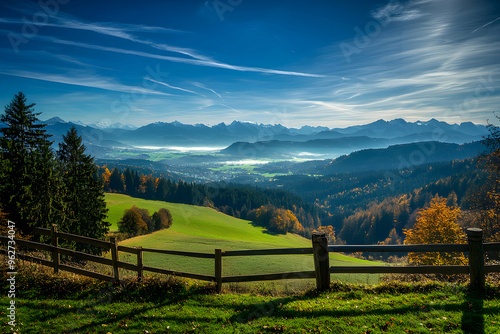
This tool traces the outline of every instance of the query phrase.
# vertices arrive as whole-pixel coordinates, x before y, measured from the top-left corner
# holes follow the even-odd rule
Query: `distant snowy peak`
[[[137,127],[132,125],[120,123],[121,122],[110,123],[112,122],[104,122],[106,121],[95,123],[89,124],[85,124],[80,121],[78,121],[74,124],[85,125],[100,129],[116,129],[133,130],[137,129]]]
[[[56,116],[54,117],[53,117],[43,122],[44,123],[48,125],[53,125],[59,123],[65,123],[67,122],[62,119]]]

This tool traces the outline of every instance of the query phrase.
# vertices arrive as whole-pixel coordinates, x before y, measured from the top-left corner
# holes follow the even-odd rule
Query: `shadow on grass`
[[[366,310],[355,308],[336,310],[316,310],[312,311],[299,309],[293,310],[286,306],[291,302],[315,300],[318,296],[314,293],[299,297],[287,297],[276,299],[266,302],[252,304],[248,309],[234,309],[238,312],[230,318],[230,322],[235,322],[243,324],[263,318],[273,317],[279,319],[307,319],[324,317],[334,319],[357,317],[364,317],[372,315],[382,320],[385,316],[404,315],[419,313],[424,315],[435,310],[444,310],[447,312],[457,312],[462,313],[462,317],[461,326],[464,333],[485,333],[485,316],[500,314],[500,307],[490,307],[484,308],[484,300],[485,294],[480,292],[467,290],[464,303],[454,303],[444,302],[394,306],[390,308],[383,307]],[[360,291],[347,292],[347,297],[352,298],[362,298],[364,293]],[[451,322],[442,330],[450,330],[461,325]],[[379,324],[380,330],[384,331],[385,321]]]
[[[283,233],[279,233],[271,231],[267,228],[266,227],[259,224],[253,221],[250,222],[250,223],[253,227],[262,228],[263,228],[263,233],[266,234],[274,236],[283,235]]]
[[[485,322],[484,317],[485,313],[484,306],[484,299],[486,295],[484,291],[473,289],[468,289],[465,300],[462,306],[463,309],[462,314],[462,330],[466,333],[485,334]]]

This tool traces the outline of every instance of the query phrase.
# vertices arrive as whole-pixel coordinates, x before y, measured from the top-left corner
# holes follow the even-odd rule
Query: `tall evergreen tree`
[[[124,179],[122,179],[122,175],[119,171],[117,167],[115,167],[112,171],[110,176],[109,179],[109,189],[114,192],[115,191],[121,193],[125,192],[125,188]]]
[[[93,158],[89,155],[85,154],[85,147],[82,143],[82,138],[78,136],[76,128],[72,127],[63,138],[63,142],[59,144],[59,149],[57,154],[61,164],[62,177],[65,191],[64,196],[64,201],[67,207],[68,230],[72,233],[98,239],[103,238],[109,230],[110,223],[104,221],[107,216],[107,210],[104,196],[103,181],[95,177],[97,167],[94,164]],[[85,249],[98,254],[99,250],[87,245],[77,245],[77,249]]]
[[[2,134],[0,141],[0,149],[3,161],[2,166],[3,171],[0,175],[0,201],[10,220],[14,221],[21,232],[29,234],[33,227],[47,227],[54,223],[62,224],[62,204],[60,196],[61,183],[55,172],[55,161],[48,136],[44,128],[46,124],[41,124],[38,118],[40,114],[34,111],[35,104],[28,104],[24,94],[20,92],[14,96],[11,103],[5,107],[5,112],[1,117],[1,121],[7,125],[0,130]]]

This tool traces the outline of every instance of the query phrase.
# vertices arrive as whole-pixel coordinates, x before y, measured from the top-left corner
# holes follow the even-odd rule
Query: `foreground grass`
[[[26,270],[18,279],[18,292],[16,298],[17,326],[11,330],[3,310],[0,324],[0,332],[7,333],[206,333],[267,333],[272,332],[299,333],[322,332],[345,333],[427,333],[431,331],[441,333],[500,333],[500,292],[498,287],[489,287],[485,299],[469,292],[465,286],[434,283],[418,284],[389,283],[372,287],[334,283],[329,291],[317,294],[313,291],[297,295],[258,295],[248,292],[236,294],[227,291],[220,295],[214,294],[211,285],[201,284],[169,278],[164,280],[149,278],[142,282],[131,280],[116,286],[66,274],[55,277],[32,266],[31,274]],[[2,309],[10,302],[4,295],[1,299]]]

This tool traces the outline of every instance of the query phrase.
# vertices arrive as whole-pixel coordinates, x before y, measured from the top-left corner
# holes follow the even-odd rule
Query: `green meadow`
[[[129,208],[133,205],[148,209],[152,213],[163,207],[171,211],[173,218],[173,224],[170,229],[158,231],[151,234],[136,237],[122,241],[120,245],[132,247],[139,246],[150,248],[185,251],[208,253],[214,253],[214,249],[234,250],[311,247],[311,241],[296,234],[276,235],[267,233],[265,229],[254,225],[250,222],[229,216],[210,208],[189,205],[139,199],[119,194],[106,194],[106,200],[109,208],[108,219],[112,224],[111,230],[117,230],[117,223],[123,214],[124,210]],[[256,256],[223,258],[223,275],[243,275],[273,273],[314,270],[312,255],[276,255],[272,256]],[[144,265],[179,271],[208,275],[214,275],[214,261],[210,259],[201,259],[144,252]],[[347,266],[352,265],[384,265],[379,263],[362,260],[339,254],[331,253],[330,258],[331,265]],[[354,283],[374,284],[378,282],[379,275],[366,275],[360,274],[352,275],[333,275],[331,279]],[[314,280],[305,279],[303,280],[267,283],[267,287],[284,287],[283,283],[305,287],[313,287]],[[121,253],[122,260],[136,264],[134,255]]]

